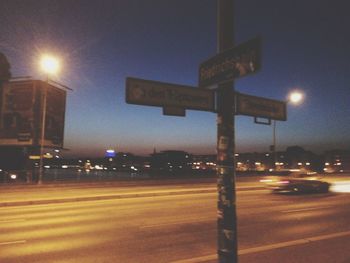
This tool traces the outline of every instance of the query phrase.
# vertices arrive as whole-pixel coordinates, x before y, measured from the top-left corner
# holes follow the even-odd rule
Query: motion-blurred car
[[[266,183],[267,188],[271,190],[275,193],[327,193],[330,187],[330,183],[322,180],[315,172],[311,174],[296,174],[289,176],[272,179],[272,178],[261,180]]]

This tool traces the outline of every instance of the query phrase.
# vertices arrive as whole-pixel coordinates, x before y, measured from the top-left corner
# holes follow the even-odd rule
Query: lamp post
[[[43,161],[44,157],[43,156],[44,152],[45,134],[46,117],[47,95],[47,90],[49,86],[49,76],[50,74],[54,74],[58,71],[59,67],[59,64],[57,59],[51,56],[46,55],[42,57],[41,62],[40,64],[42,69],[46,74],[46,85],[44,85],[43,92],[43,105],[42,110],[43,108],[42,118],[40,146],[40,154],[39,173],[38,184],[42,184],[43,176]]]
[[[294,91],[289,94],[289,95],[286,102],[289,103],[296,105],[300,104],[303,100],[304,99],[304,95],[302,92],[298,91]],[[276,147],[277,143],[276,142],[276,120],[273,120],[273,155],[274,167],[276,171],[277,156],[277,152]]]

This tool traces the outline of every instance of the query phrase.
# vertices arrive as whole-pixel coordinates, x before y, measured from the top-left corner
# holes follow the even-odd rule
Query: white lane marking
[[[7,223],[12,223],[23,222],[27,220],[25,219],[3,219],[5,220],[0,220],[0,224]]]
[[[209,260],[215,260],[217,259],[217,255],[215,253],[214,255],[210,255],[194,258],[181,260],[169,262],[172,263],[196,263],[205,262]]]
[[[346,236],[350,236],[350,231],[346,231],[342,232],[334,233],[331,234],[323,235],[312,237],[289,241],[257,247],[245,249],[242,249],[238,251],[238,255],[242,255],[260,252],[287,247],[314,242],[324,240],[341,237]],[[209,255],[200,257],[181,260],[170,262],[173,263],[195,263],[204,262],[209,260],[213,260],[217,259],[217,254],[212,254],[214,255]]]
[[[211,221],[211,218],[207,217],[209,218],[203,218],[189,219],[173,222],[169,223],[165,223],[149,225],[140,226],[139,228],[142,229],[158,227],[161,227],[171,225],[185,224],[192,223],[196,223],[200,222]]]
[[[4,242],[0,242],[0,246],[5,245],[21,244],[27,243],[26,242],[26,240],[18,240],[16,241],[10,241]]]
[[[281,211],[282,213],[286,213],[301,212],[307,211],[318,210],[324,209],[331,208],[331,206],[324,206],[322,207],[312,207],[300,209],[289,210]]]

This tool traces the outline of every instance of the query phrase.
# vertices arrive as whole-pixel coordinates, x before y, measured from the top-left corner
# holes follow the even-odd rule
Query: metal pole
[[[277,155],[276,153],[276,120],[273,120],[273,163],[274,161],[273,165],[275,172],[276,170]]]
[[[237,249],[237,225],[236,204],[235,181],[234,152],[235,153],[234,104],[233,103],[234,85],[233,81],[219,85],[217,95],[218,112],[217,117],[217,173],[218,179],[217,183],[218,189],[218,205],[217,203],[218,213],[217,223],[218,231],[218,262],[223,263],[234,263],[238,262]],[[218,52],[233,47],[234,39],[234,23],[233,19],[234,7],[234,0],[218,0],[218,24],[218,33],[217,37],[218,43]]]
[[[43,176],[43,161],[44,149],[45,133],[46,117],[46,113],[47,95],[47,90],[49,83],[49,78],[47,75],[47,79],[46,82],[44,86],[43,101],[43,108],[42,121],[41,134],[40,153],[39,173],[38,184],[42,184]]]

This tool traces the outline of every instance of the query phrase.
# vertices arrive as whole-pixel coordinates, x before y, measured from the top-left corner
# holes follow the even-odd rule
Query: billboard
[[[0,136],[0,145],[33,145],[34,141],[34,132],[33,128],[35,116],[34,109],[36,98],[36,91],[32,81],[22,81],[20,82],[9,82],[3,85],[1,89],[1,103]]]
[[[44,100],[45,94],[45,89],[47,86],[46,101],[47,99],[45,134],[44,146],[49,147],[63,147],[63,141],[66,97],[66,91],[58,88],[45,82],[38,80],[27,80],[23,81],[18,81],[8,82],[0,88],[0,93],[1,97],[0,104],[0,145],[7,146],[40,146],[41,142],[41,132]]]
[[[46,113],[45,130],[45,146],[58,147],[63,148],[64,130],[65,117],[66,97],[66,91],[62,89],[56,87],[52,85],[49,85],[47,91]],[[40,113],[42,117],[43,108],[41,107]],[[40,88],[41,92],[43,92],[43,88]],[[47,83],[40,83],[45,85]],[[41,128],[41,121],[40,126]],[[42,120],[42,118],[39,119]]]

